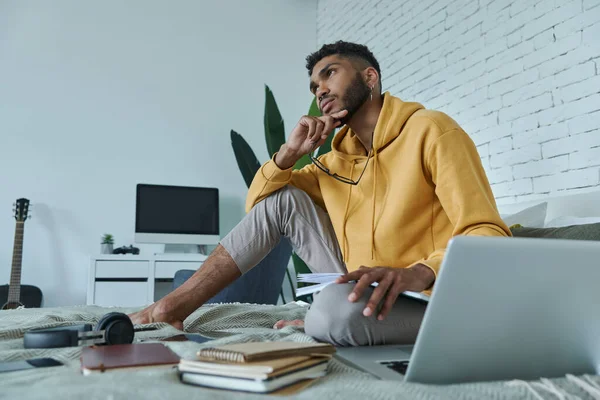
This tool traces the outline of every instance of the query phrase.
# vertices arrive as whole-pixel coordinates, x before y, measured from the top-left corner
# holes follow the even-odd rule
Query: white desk
[[[87,305],[132,307],[148,305],[159,299],[169,292],[172,284],[172,280],[177,270],[184,269],[198,269],[207,256],[200,254],[169,254],[145,255],[100,255],[91,257],[88,279],[87,298]]]

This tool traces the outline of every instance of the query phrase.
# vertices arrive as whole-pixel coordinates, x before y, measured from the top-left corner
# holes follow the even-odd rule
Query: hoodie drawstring
[[[382,106],[375,128],[371,133],[371,144],[372,154],[367,153],[367,157],[372,157],[375,164],[372,168],[374,176],[367,175],[372,179],[371,230],[370,244],[371,254],[371,261],[376,261],[379,257],[375,242],[375,235],[377,226],[380,222],[387,226],[390,221],[385,221],[384,210],[388,201],[390,187],[388,174],[393,172],[388,170],[385,163],[386,155],[382,160],[382,168],[379,167],[379,153],[383,154],[383,150],[400,137],[410,117],[424,108],[421,104],[412,102],[404,102],[400,99],[393,96],[388,92],[384,92],[383,107]],[[334,137],[331,144],[333,156],[343,162],[343,170],[347,172],[348,164],[364,160],[365,147],[361,140],[347,124]],[[351,209],[350,198],[352,187],[349,188],[344,215],[344,220],[339,222],[343,231],[340,235],[340,247],[345,262],[349,261],[349,240],[346,236],[347,219]],[[368,188],[363,185],[368,185],[367,180],[361,182],[362,195],[360,199],[361,204],[357,204],[357,208],[362,215],[356,219],[368,224]],[[367,241],[369,239],[361,230],[359,251],[362,261],[368,261]],[[335,194],[336,203],[340,206],[343,199],[343,190],[341,187]],[[381,194],[381,204],[377,204],[378,190]],[[355,168],[355,164],[352,164],[352,172]],[[367,225],[359,227],[368,229]],[[354,225],[350,224],[351,228],[356,229]],[[380,179],[382,187],[378,187]],[[382,252],[387,250],[382,246]],[[336,185],[335,190],[339,189]]]
[[[347,245],[346,230],[347,216],[349,208],[351,197],[352,185],[346,185],[350,187],[349,188],[348,195],[345,208],[344,215],[342,231],[343,238],[342,239],[343,244],[342,255],[344,263],[348,258],[348,250]],[[352,179],[354,169],[356,162],[354,159],[351,166],[350,178]]]
[[[371,260],[375,260],[375,248],[374,239],[375,227],[374,223],[375,217],[376,195],[377,185],[377,150],[378,149],[374,148],[373,158],[374,170],[373,174],[374,174],[373,180],[372,191],[372,207],[371,230]]]

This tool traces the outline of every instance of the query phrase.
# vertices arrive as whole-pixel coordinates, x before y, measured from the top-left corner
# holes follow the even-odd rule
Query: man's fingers
[[[316,124],[316,128],[313,136],[310,141],[315,143],[321,140],[321,135],[323,134],[325,123],[321,120],[317,118],[315,120]]]
[[[330,114],[330,116],[336,119],[339,119],[345,117],[348,113],[349,112],[345,109],[343,110],[342,110],[332,114]]]
[[[312,141],[312,136],[313,136],[316,129],[316,122],[311,118],[307,117],[305,121],[305,123],[308,128],[307,139],[310,141]]]
[[[380,321],[386,318],[400,294],[401,293],[406,290],[403,283],[398,281],[393,284],[389,290],[382,308],[377,318]]]
[[[326,138],[330,133],[334,127],[334,123],[339,121],[333,119],[333,118],[327,117],[329,118],[325,118],[323,130],[321,134],[321,138]]]
[[[341,276],[337,278],[335,282],[338,283],[346,283],[348,282],[357,280],[364,275],[367,271],[363,269],[359,269]]]
[[[363,315],[367,317],[372,315],[375,311],[380,303],[386,296],[388,289],[393,283],[393,277],[388,275],[380,282],[373,292],[364,310],[363,311]]]
[[[325,132],[329,135],[333,130],[334,129],[340,126],[343,123],[338,119],[332,118],[331,121],[331,125],[327,131]]]
[[[358,270],[353,271],[344,275],[342,275],[336,279],[336,283],[346,283],[350,281],[354,281],[360,279],[360,277],[371,270],[371,268],[365,266],[361,266]]]
[[[361,298],[365,290],[374,282],[378,280],[375,275],[376,274],[370,273],[365,273],[358,281],[355,286],[352,292],[348,298],[349,301],[354,302]]]

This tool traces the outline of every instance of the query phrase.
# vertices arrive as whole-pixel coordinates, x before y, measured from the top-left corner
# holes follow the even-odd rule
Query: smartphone
[[[0,362],[0,372],[7,372],[23,370],[45,367],[61,366],[64,364],[57,360],[50,358],[38,358],[34,359],[2,362]]]

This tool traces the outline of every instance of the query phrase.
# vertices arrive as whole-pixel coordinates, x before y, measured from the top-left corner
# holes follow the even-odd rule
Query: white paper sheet
[[[296,290],[296,297],[302,296],[320,291],[330,284],[334,283],[337,278],[343,274],[339,273],[309,273],[307,274],[298,274],[297,278],[298,282],[309,283],[315,283],[316,285],[301,287]],[[409,297],[429,302],[430,296],[418,292],[406,291],[401,294]],[[375,282],[371,286],[375,287],[379,284]]]

